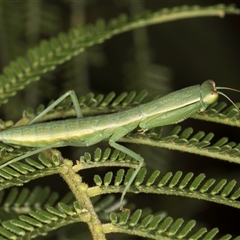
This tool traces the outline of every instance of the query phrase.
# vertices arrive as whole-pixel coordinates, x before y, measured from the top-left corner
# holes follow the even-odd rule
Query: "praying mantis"
[[[13,127],[0,132],[0,140],[4,143],[36,148],[34,150],[0,165],[0,169],[12,163],[48,149],[67,146],[86,147],[107,139],[110,146],[130,156],[139,163],[133,174],[123,190],[120,200],[120,209],[122,209],[124,197],[144,163],[144,159],[135,152],[116,142],[121,138],[139,126],[142,133],[152,128],[178,123],[188,118],[195,113],[204,111],[210,105],[216,102],[220,94],[224,96],[231,101],[238,110],[238,108],[226,95],[218,91],[220,89],[226,89],[240,92],[239,90],[223,87],[216,87],[214,80],[206,80],[200,85],[196,85],[184,88],[152,101],[138,106],[131,109],[115,113],[91,117],[83,117],[81,111],[76,95],[74,91],[69,91],[54,102],[25,126]],[[34,123],[57,105],[69,95],[71,98],[78,118],[55,121],[44,123]]]

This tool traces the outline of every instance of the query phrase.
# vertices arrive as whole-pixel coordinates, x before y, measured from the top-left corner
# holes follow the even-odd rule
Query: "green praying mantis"
[[[144,159],[135,152],[116,142],[121,138],[139,126],[142,133],[152,128],[178,123],[186,119],[195,113],[204,111],[210,105],[217,101],[219,94],[224,96],[231,101],[238,110],[238,108],[226,95],[218,91],[220,89],[226,89],[240,92],[237,90],[225,87],[216,87],[215,82],[211,80],[207,80],[200,85],[195,85],[171,93],[148,103],[143,104],[131,109],[115,113],[91,117],[83,117],[81,111],[76,95],[74,91],[69,91],[54,102],[25,126],[13,127],[0,132],[0,140],[4,143],[36,148],[34,150],[0,165],[1,168],[35,154],[49,149],[67,146],[86,147],[107,139],[110,146],[128,155],[140,163],[135,170],[129,181],[126,185],[121,196],[120,203],[120,209],[122,209],[124,197],[144,163]],[[71,98],[78,118],[55,121],[44,123],[34,123],[40,118],[57,105],[69,95]]]

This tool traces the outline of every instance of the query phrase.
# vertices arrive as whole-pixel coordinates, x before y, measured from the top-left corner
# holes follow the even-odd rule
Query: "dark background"
[[[52,72],[44,75],[40,81],[32,84],[9,100],[8,104],[1,106],[1,118],[5,120],[11,119],[16,120],[21,118],[21,112],[28,107],[36,108],[40,103],[47,103],[51,100],[56,98],[70,89],[74,89],[79,96],[92,91],[96,93],[108,93],[112,91],[119,93],[126,91],[147,89],[151,93],[162,95],[180,88],[201,83],[207,79],[212,79],[220,86],[225,86],[240,89],[240,49],[239,45],[240,35],[240,17],[236,15],[227,15],[223,18],[213,17],[192,18],[154,25],[117,35],[101,44],[89,48],[83,53],[61,66]],[[47,39],[80,24],[85,25],[90,23],[94,24],[99,17],[107,21],[118,16],[122,13],[133,15],[140,13],[147,9],[151,11],[183,5],[199,5],[204,6],[222,3],[228,4],[234,3],[240,8],[240,1],[150,1],[68,1],[0,2],[0,28],[0,63],[1,69],[6,66],[19,55],[24,55],[29,47],[34,47],[43,39]],[[162,211],[175,218],[182,217],[187,220],[194,219],[198,220],[198,226],[205,226],[209,229],[219,227],[221,235],[227,234],[240,235],[238,224],[240,211],[226,206],[193,199],[169,196],[159,196],[140,194],[129,200],[136,203],[138,207],[146,207],[150,202],[154,211]],[[178,152],[173,152],[146,147],[128,146],[144,155],[150,172],[154,169],[158,169],[163,172],[180,170],[186,173],[191,171],[197,174],[203,172],[210,178],[223,179],[235,179],[239,181],[240,169],[238,165],[217,160]],[[190,126],[197,130],[216,133],[213,142],[224,136],[228,137],[232,141],[239,142],[239,129],[195,120],[188,120],[180,124],[185,127]],[[51,188],[57,191],[62,195],[68,190],[63,181],[58,177],[51,178],[30,183],[29,188],[37,184],[44,186],[51,183]],[[226,93],[236,103],[240,97],[238,93],[231,92]],[[91,181],[93,172],[85,172],[85,179]],[[75,156],[82,154],[75,149],[71,149]],[[68,151],[64,150],[64,154],[70,158]],[[95,147],[86,150],[91,152]],[[222,96],[220,101],[225,101]]]

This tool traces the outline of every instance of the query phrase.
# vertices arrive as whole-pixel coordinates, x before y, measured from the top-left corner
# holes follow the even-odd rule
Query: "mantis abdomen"
[[[87,146],[92,145],[110,137],[115,131],[124,126],[130,131],[137,127],[142,117],[142,113],[140,112],[138,107],[130,110],[131,116],[127,111],[93,117],[69,119],[65,120],[48,122],[49,123],[39,123],[31,125],[22,126],[10,128],[0,132],[0,141],[5,143],[31,147],[42,147],[48,144],[52,144],[60,142],[62,143],[65,141],[72,143],[71,145],[83,146]],[[134,116],[132,114],[134,110]]]

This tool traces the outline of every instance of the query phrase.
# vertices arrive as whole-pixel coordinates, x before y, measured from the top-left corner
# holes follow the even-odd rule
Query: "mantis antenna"
[[[240,111],[240,110],[236,104],[225,94],[219,91],[218,92],[219,94],[223,96],[230,101],[233,105],[238,111],[239,113]],[[234,89],[235,88],[221,87],[216,87],[217,90],[220,89],[233,91],[238,92],[240,92],[240,90]]]

